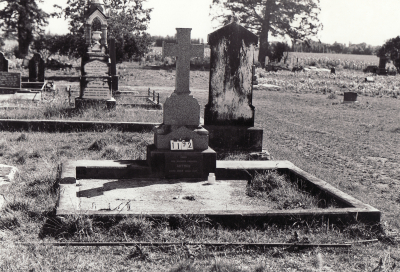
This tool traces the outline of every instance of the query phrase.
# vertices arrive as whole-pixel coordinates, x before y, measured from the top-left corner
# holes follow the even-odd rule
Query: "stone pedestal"
[[[208,130],[209,134],[209,146],[210,146],[217,151],[230,152],[236,151],[257,152],[262,152],[263,136],[263,129],[254,127],[227,126],[206,125],[204,127]]]

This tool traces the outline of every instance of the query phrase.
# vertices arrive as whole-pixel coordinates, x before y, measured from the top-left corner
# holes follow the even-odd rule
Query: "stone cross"
[[[177,56],[176,67],[176,76],[175,89],[174,93],[179,94],[190,94],[189,86],[190,78],[190,57],[204,57],[204,44],[198,45],[192,45],[190,37],[191,28],[176,28],[177,32],[177,44],[173,44],[163,43],[163,57],[172,56]]]

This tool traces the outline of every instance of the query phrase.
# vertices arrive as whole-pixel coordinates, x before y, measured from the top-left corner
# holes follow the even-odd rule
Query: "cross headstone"
[[[31,60],[29,62],[29,82],[44,82],[45,74],[45,66],[44,61],[41,57],[39,53],[35,53]]]
[[[208,147],[209,132],[200,125],[200,106],[196,99],[190,93],[190,57],[203,57],[204,53],[204,45],[192,45],[190,42],[190,28],[177,28],[177,44],[163,44],[163,56],[177,56],[175,89],[171,96],[167,98],[163,106],[163,123],[154,129],[154,145],[148,146],[147,155],[147,159],[154,172],[161,172],[167,178],[204,178],[210,173],[214,173],[216,168],[216,152]]]
[[[8,64],[8,60],[7,60],[2,52],[0,52],[0,71],[4,72],[8,72],[9,71]]]
[[[175,92],[167,99],[164,105],[163,123],[166,125],[194,125],[198,126],[200,123],[200,107],[196,99],[189,95],[190,93],[189,87],[190,79],[190,57],[204,57],[204,45],[192,45],[190,42],[190,36],[191,28],[177,28],[177,44],[171,44],[163,43],[163,57],[172,56],[177,56],[176,67]]]
[[[189,87],[190,75],[190,59],[193,57],[204,57],[204,45],[192,45],[191,42],[190,36],[191,28],[177,28],[177,44],[163,43],[163,57],[173,56],[177,57],[176,66],[176,71],[175,94],[189,94],[190,92]]]

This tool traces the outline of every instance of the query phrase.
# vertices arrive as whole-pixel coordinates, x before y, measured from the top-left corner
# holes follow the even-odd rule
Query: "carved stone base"
[[[219,152],[232,152],[236,151],[257,152],[262,152],[263,136],[263,130],[259,128],[251,127],[227,126],[214,126],[206,125],[204,126],[209,132],[209,146]]]
[[[187,141],[192,140],[194,149],[199,151],[204,150],[208,148],[208,142],[209,138],[208,131],[201,126],[172,126],[163,124],[153,129],[154,133],[154,141],[156,149],[170,149],[170,140],[183,140]]]
[[[206,179],[210,173],[215,173],[216,169],[216,152],[211,148],[201,151],[175,151],[164,149],[157,149],[154,144],[147,146],[147,160],[148,164],[151,168],[152,173],[155,173],[165,178],[173,178]]]

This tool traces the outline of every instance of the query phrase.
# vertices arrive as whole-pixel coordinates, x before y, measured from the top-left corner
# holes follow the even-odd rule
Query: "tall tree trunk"
[[[29,0],[21,0],[20,5],[24,7],[24,8],[19,11],[19,16],[17,24],[18,24],[17,29],[18,44],[18,48],[17,57],[20,58],[24,58],[29,52],[29,47],[31,43],[33,40],[33,27],[32,27],[28,12],[27,13],[28,8]]]
[[[18,58],[24,58],[29,52],[29,46],[33,39],[33,37],[32,33],[26,30],[19,30],[22,31],[18,33]]]
[[[260,37],[260,46],[259,51],[258,60],[262,65],[262,67],[266,67],[264,66],[268,64],[266,63],[265,62],[265,57],[268,56],[268,49],[269,45],[268,40],[268,36],[270,28],[270,24],[273,6],[275,4],[275,0],[267,0],[265,8],[264,19],[262,23]]]

